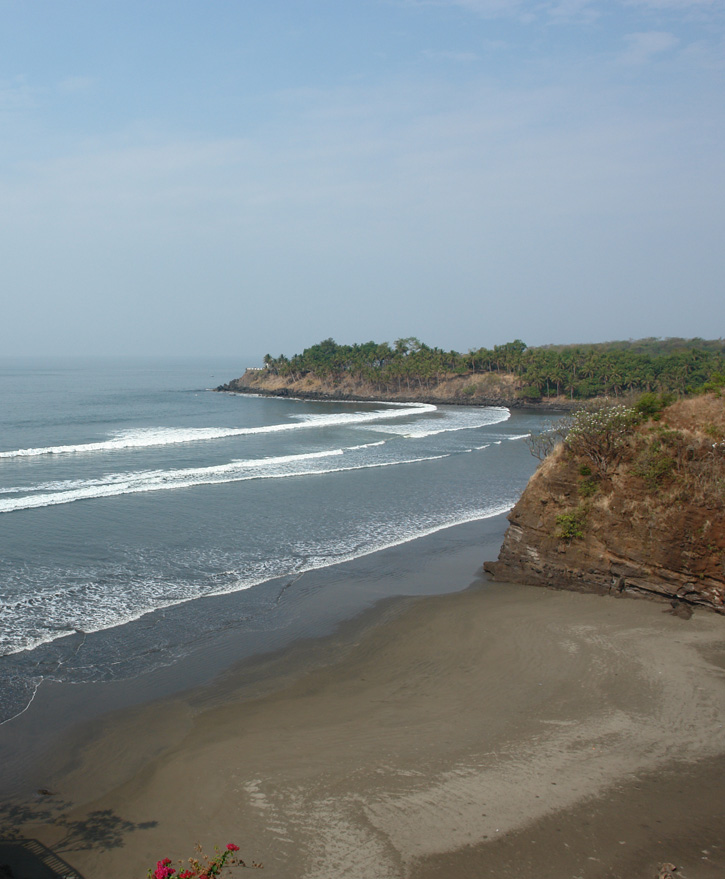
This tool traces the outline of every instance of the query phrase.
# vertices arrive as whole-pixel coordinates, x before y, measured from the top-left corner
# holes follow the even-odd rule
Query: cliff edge
[[[311,373],[300,376],[281,376],[264,369],[248,368],[242,376],[216,388],[217,391],[310,399],[370,401],[420,402],[440,405],[505,406],[509,408],[530,407],[555,411],[573,409],[581,406],[581,402],[572,400],[563,395],[532,400],[518,395],[520,382],[514,375],[506,373],[483,373],[463,375],[441,375],[425,383],[416,380],[402,381],[395,386],[362,380],[351,375],[323,378]]]
[[[543,461],[508,518],[510,523],[497,561],[483,565],[494,579],[584,591],[647,595],[671,599],[677,606],[698,605],[725,614],[725,398],[713,394],[682,400],[660,409],[650,403],[640,410],[620,406],[575,415],[565,440]]]

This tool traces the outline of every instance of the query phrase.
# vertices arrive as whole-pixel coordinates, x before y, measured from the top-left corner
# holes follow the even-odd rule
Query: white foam
[[[326,555],[309,560],[293,572],[300,574],[348,562],[425,537],[446,529],[504,514],[511,510],[512,503],[498,504],[485,508],[479,508],[465,512],[452,519],[448,519],[442,522],[425,524],[420,521],[407,527],[391,527],[389,523],[385,523],[381,530],[386,536],[366,534],[360,545],[357,549],[332,556]],[[206,594],[211,595],[229,594],[234,589],[222,589]],[[398,535],[391,541],[388,535],[392,532]]]
[[[23,493],[64,492],[83,491],[101,488],[121,486],[141,486],[146,482],[152,484],[157,481],[166,482],[193,480],[200,476],[212,478],[221,477],[220,481],[226,481],[223,477],[229,474],[234,474],[243,469],[255,470],[265,468],[282,467],[304,461],[339,456],[345,452],[342,448],[323,451],[233,461],[227,464],[196,468],[186,468],[174,470],[146,470],[105,474],[101,477],[75,480],[58,480],[6,489],[5,492]],[[0,513],[4,510],[0,500]]]
[[[405,438],[420,439],[440,434],[481,428],[504,422],[510,418],[510,411],[502,407],[489,407],[478,409],[470,409],[459,411],[439,410],[434,417],[417,420],[413,423],[397,424],[371,425],[369,429],[379,432],[401,436]]]
[[[135,621],[149,613],[200,598],[244,591],[279,577],[297,575],[344,563],[430,535],[451,527],[496,516],[508,512],[512,503],[498,503],[460,513],[454,517],[438,521],[430,514],[425,514],[405,523],[382,522],[377,530],[368,522],[361,533],[353,533],[320,547],[321,552],[307,556],[304,562],[290,558],[278,558],[255,565],[251,576],[241,577],[234,571],[226,571],[223,584],[216,586],[207,581],[206,588],[189,588],[186,594],[168,594],[175,592],[172,584],[152,579],[134,584],[133,594],[124,590],[122,605],[118,603],[118,596],[93,582],[68,587],[55,591],[36,591],[0,609],[9,622],[12,614],[20,624],[22,617],[43,618],[44,624],[33,626],[31,633],[25,625],[18,627],[14,638],[6,625],[0,655],[10,655],[28,651],[76,632],[87,634],[106,630]],[[305,554],[310,550],[301,546],[300,551]],[[135,607],[128,605],[138,601]]]
[[[267,434],[304,429],[369,424],[382,420],[413,416],[437,410],[435,406],[427,404],[408,404],[404,407],[391,404],[390,408],[364,412],[309,415],[294,415],[295,421],[262,426],[239,428],[146,428],[123,430],[106,440],[84,443],[0,451],[0,459],[6,459],[52,455],[81,454],[106,452],[208,441],[240,436]]]
[[[344,455],[343,448],[328,451],[253,460],[237,461],[226,464],[200,468],[188,468],[173,470],[153,470],[111,474],[95,479],[42,484],[38,493],[0,500],[0,514],[69,503],[77,501],[105,498],[135,493],[179,489],[211,484],[219,484],[265,478],[281,478],[343,472],[354,470],[421,462],[446,458],[447,454],[415,457],[401,460],[375,461],[341,467],[310,467],[307,462]]]
[[[56,590],[37,589],[16,601],[0,606],[6,628],[0,641],[0,655],[10,655],[34,649],[77,632],[88,634],[105,630],[137,620],[148,613],[211,594],[222,594],[202,587],[175,595],[173,584],[150,579],[133,583],[122,593],[120,602],[117,594],[92,581]],[[244,580],[234,573],[231,587],[222,592],[243,591],[271,578],[268,574],[261,572],[259,578]]]

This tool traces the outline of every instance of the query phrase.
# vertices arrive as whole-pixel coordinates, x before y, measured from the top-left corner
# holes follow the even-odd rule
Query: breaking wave
[[[37,484],[28,489],[16,489],[25,493],[20,496],[0,500],[0,513],[51,506],[85,500],[113,497],[133,493],[181,489],[200,485],[228,483],[259,479],[315,475],[422,462],[449,457],[449,453],[392,460],[370,460],[345,466],[325,466],[324,460],[345,455],[345,448],[325,451],[258,459],[235,461],[223,465],[165,470],[150,470],[108,474],[101,477],[84,480],[64,480]]]
[[[210,441],[238,436],[252,436],[323,427],[368,425],[383,420],[407,417],[437,410],[435,406],[427,404],[409,404],[367,412],[301,415],[296,416],[297,420],[287,423],[239,428],[214,427],[204,428],[144,428],[123,430],[108,439],[92,442],[0,451],[0,459],[106,452]]]

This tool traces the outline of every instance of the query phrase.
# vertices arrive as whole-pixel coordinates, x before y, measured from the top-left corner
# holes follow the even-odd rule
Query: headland
[[[725,344],[724,340],[653,338],[594,344],[530,347],[519,339],[491,348],[470,349],[467,353],[441,350],[412,337],[396,340],[394,344],[370,342],[342,346],[330,338],[289,357],[265,355],[262,367],[247,368],[243,376],[220,386],[216,390],[318,399],[417,401],[438,404],[528,406],[549,409],[576,409],[587,400],[667,390],[683,394],[706,389],[725,374]]]
[[[544,460],[510,514],[510,524],[497,561],[486,563],[486,570],[497,579],[585,591],[657,597],[673,601],[683,614],[698,605],[725,614],[725,399],[718,394],[706,394],[665,405],[651,395],[636,407],[621,406],[577,414],[566,437]]]
[[[406,385],[382,387],[376,383],[346,375],[334,379],[324,378],[309,373],[299,377],[277,375],[264,369],[248,368],[241,377],[219,386],[216,391],[277,397],[292,397],[311,400],[335,400],[365,402],[424,403],[436,405],[485,406],[504,406],[508,408],[533,408],[556,412],[580,408],[582,403],[560,394],[543,399],[531,399],[517,395],[517,381],[514,375],[485,373],[473,376],[443,375],[426,385],[413,388]]]

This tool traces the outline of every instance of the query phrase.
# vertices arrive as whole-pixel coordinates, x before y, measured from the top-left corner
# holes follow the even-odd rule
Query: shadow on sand
[[[124,846],[125,836],[135,831],[150,829],[158,824],[154,821],[135,823],[122,818],[109,809],[90,812],[80,819],[71,819],[62,813],[72,804],[57,801],[40,804],[7,804],[0,807],[0,879],[84,879],[61,855],[94,849],[103,851]],[[36,839],[24,835],[24,825],[48,824],[62,833],[51,849]]]
[[[8,840],[0,839],[0,879],[84,879],[81,875],[65,861],[37,840],[19,838]]]

